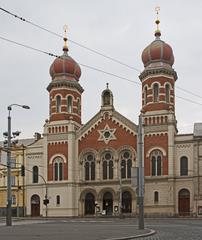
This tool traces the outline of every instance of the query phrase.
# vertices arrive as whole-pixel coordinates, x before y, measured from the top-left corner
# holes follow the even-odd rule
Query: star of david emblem
[[[106,126],[103,128],[105,129],[99,130],[98,131],[100,135],[98,139],[98,141],[103,141],[107,144],[110,142],[108,141],[115,140],[116,140],[116,138],[114,134],[116,130],[117,129],[110,129],[110,128],[107,123]]]

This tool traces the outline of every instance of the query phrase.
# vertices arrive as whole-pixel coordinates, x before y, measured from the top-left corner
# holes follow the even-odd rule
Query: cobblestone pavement
[[[145,238],[138,238],[138,240],[202,240],[202,219],[146,219],[145,221],[145,225],[149,228],[156,230],[156,234]]]
[[[149,231],[145,229],[142,231],[138,230],[138,224],[137,219],[106,219],[101,219],[31,219],[20,219],[22,220],[14,219],[12,227],[6,227],[3,221],[0,223],[1,239],[6,240],[13,240],[11,239],[20,240],[43,240],[51,240],[56,239],[61,240],[65,239],[66,240],[106,240],[127,239],[126,236],[135,236]],[[156,230],[156,234],[146,237],[139,237],[133,239],[146,240],[202,240],[202,219],[170,219],[145,219],[145,228]]]

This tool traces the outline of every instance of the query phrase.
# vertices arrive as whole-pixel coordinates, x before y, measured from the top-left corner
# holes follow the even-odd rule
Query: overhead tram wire
[[[137,71],[140,75],[141,71],[141,70],[138,69],[125,63],[120,61],[116,59],[106,55],[98,51],[88,47],[84,45],[70,39],[67,40],[78,46],[94,53],[105,58],[117,63],[131,69]],[[0,6],[0,10],[16,18],[33,26],[49,33],[58,37],[63,38],[63,36],[52,31],[33,22],[25,19],[26,18],[21,17],[1,7]],[[202,96],[199,95],[192,92],[181,87],[176,86],[176,88],[180,89],[180,90],[185,92],[189,94],[199,98],[202,99]]]
[[[0,36],[0,40],[1,39],[8,42],[22,47],[36,51],[40,53],[41,53],[54,57],[59,58],[61,57],[57,55],[46,51],[41,50],[37,48],[32,47],[28,45],[17,42],[4,37]],[[114,77],[125,80],[132,83],[139,85],[140,85],[142,84],[138,82],[121,76],[99,69],[95,67],[90,66],[85,64],[80,63],[78,63],[82,66],[89,69],[106,74],[107,75],[113,76]]]
[[[20,43],[17,42],[0,36],[0,40],[1,39],[8,42],[25,48],[30,49],[34,51],[48,55],[52,57],[55,57],[60,58],[60,56],[54,54],[49,52],[45,51]],[[91,66],[85,64],[79,63],[80,65],[89,69],[97,71],[105,74],[108,75],[124,80],[138,85],[141,85],[141,83],[135,81],[124,77],[122,77],[113,73],[108,72]],[[202,106],[202,103],[199,103],[195,101],[182,97],[175,95],[176,97],[184,100],[188,102],[196,104]]]
[[[138,69],[120,61],[107,55],[102,53],[98,51],[88,47],[82,44],[72,40],[68,38],[68,41],[71,42],[76,45],[94,53],[110,60],[122,65],[138,72],[139,73],[141,73],[142,72]],[[46,28],[32,22],[33,21],[26,20],[26,19],[15,14],[5,9],[0,7],[0,11],[1,10],[10,15],[22,21],[32,25],[51,34],[61,38],[63,39],[63,36],[52,31]]]

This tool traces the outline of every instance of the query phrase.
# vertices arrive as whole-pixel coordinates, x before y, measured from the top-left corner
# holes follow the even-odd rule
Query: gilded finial
[[[63,51],[66,52],[68,51],[68,47],[67,42],[68,38],[67,40],[67,32],[68,26],[66,25],[65,24],[63,28],[64,32],[64,39],[63,37],[64,42]]]
[[[156,12],[157,18],[155,22],[157,26],[157,28],[155,32],[155,36],[158,37],[162,36],[161,35],[161,31],[160,33],[159,27],[160,21],[158,17],[159,15],[160,8],[158,5],[156,8],[155,6],[155,10]]]
[[[106,86],[108,90],[109,83],[106,83]]]

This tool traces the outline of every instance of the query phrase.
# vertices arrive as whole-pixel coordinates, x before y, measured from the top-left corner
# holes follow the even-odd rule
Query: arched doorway
[[[36,217],[40,216],[40,198],[39,196],[35,194],[36,195],[32,195],[31,200],[31,215],[32,217]]]
[[[131,213],[132,205],[132,197],[130,192],[128,191],[126,191],[122,193],[122,213]]]
[[[113,198],[112,193],[108,192],[106,192],[103,197],[103,210],[105,210],[106,215],[112,215],[113,211]]]
[[[91,193],[87,193],[85,197],[85,215],[91,215],[95,214],[95,198],[93,194]]]
[[[186,216],[190,215],[190,192],[186,189],[182,189],[179,191],[178,198],[178,211],[180,216]]]

